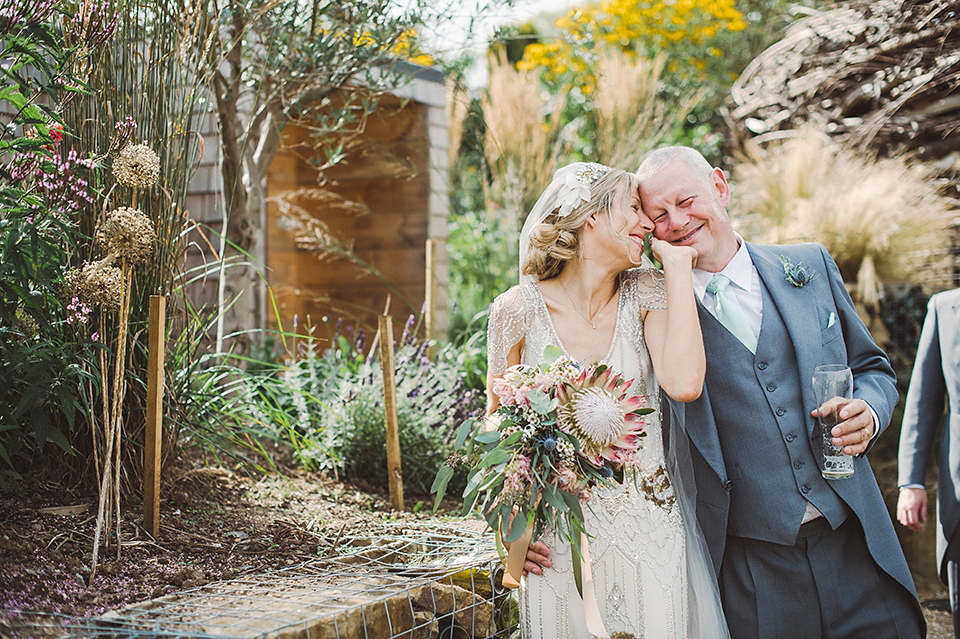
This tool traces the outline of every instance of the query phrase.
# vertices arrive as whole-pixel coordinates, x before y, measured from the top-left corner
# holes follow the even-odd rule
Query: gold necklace
[[[581,312],[565,287],[562,284],[561,287],[576,312],[595,330],[597,327],[596,323],[592,321],[585,315]],[[594,315],[596,315],[602,312],[610,302],[616,294],[617,288],[615,287],[614,291],[606,301],[597,311]]]

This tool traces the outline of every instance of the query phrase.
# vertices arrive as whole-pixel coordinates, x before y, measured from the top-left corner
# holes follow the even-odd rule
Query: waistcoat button
[[[723,486],[726,491],[730,491],[732,488],[732,481],[728,480],[724,482]]]
[[[766,388],[767,391],[771,392],[775,391],[777,387],[776,386],[775,384],[771,383],[772,384],[768,384]]]
[[[765,362],[760,362],[759,364],[758,362],[758,367],[760,370],[764,370],[767,368],[768,364]]]
[[[776,408],[776,415],[778,416],[782,416],[784,415],[786,411],[782,408],[778,408],[777,410]]]
[[[796,436],[792,433],[788,433],[785,437],[786,442],[791,442],[795,440]]]
[[[805,485],[801,487],[801,491],[804,495],[805,494],[809,493],[810,489],[809,486]]]
[[[798,460],[794,462],[794,468],[796,469],[800,469],[804,464],[804,462],[800,460]]]

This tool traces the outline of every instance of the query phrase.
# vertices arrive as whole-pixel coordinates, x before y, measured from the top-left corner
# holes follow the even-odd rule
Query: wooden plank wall
[[[339,318],[354,331],[363,326],[369,347],[389,294],[398,339],[409,314],[419,317],[425,297],[425,243],[428,236],[428,207],[429,193],[427,107],[416,102],[387,98],[368,121],[362,137],[351,144],[344,161],[324,173],[325,184],[319,185],[317,171],[303,155],[310,136],[305,129],[291,124],[284,129],[284,146],[273,161],[268,177],[267,248],[268,279],[276,294],[281,324],[289,331],[295,314],[301,328],[307,320],[317,327],[316,336],[325,337],[332,333]],[[320,250],[316,241],[297,239],[304,227],[291,223],[289,214],[282,211],[284,203],[294,204],[302,213],[320,220],[337,242],[351,248],[356,259]],[[269,317],[271,326],[277,327],[276,317]]]

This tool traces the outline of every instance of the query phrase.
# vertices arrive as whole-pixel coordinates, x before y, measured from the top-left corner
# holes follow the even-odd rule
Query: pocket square
[[[828,319],[826,328],[830,328],[831,327],[835,324],[836,320],[836,316],[834,312],[830,312]]]

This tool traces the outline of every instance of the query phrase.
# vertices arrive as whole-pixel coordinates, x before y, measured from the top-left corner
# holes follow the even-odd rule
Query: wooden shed
[[[320,177],[315,166],[318,159],[303,151],[309,145],[309,131],[293,124],[284,128],[282,146],[268,171],[266,225],[266,276],[276,298],[276,308],[284,329],[290,330],[296,321],[298,332],[312,324],[318,337],[327,337],[340,320],[348,331],[363,328],[371,336],[376,329],[378,316],[386,310],[394,319],[396,336],[410,315],[423,320],[423,336],[444,337],[448,323],[446,289],[448,278],[445,255],[448,209],[448,137],[445,112],[444,75],[432,69],[418,69],[411,84],[378,101],[376,111],[368,118],[361,134],[344,149],[344,157]]]

